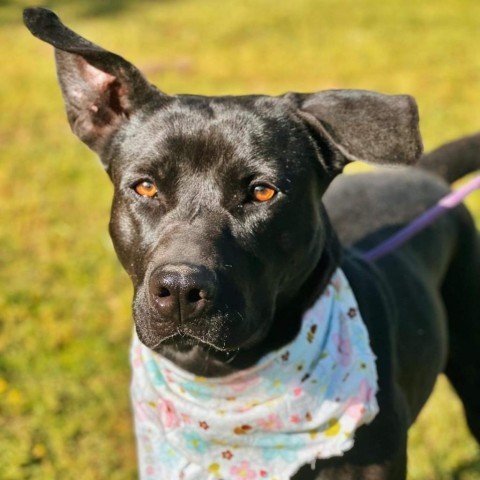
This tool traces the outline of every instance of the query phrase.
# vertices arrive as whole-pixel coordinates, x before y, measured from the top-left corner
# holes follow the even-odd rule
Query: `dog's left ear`
[[[326,171],[333,175],[340,173],[347,163],[357,160],[379,164],[414,164],[422,152],[422,144],[419,128],[418,108],[414,99],[406,95],[387,95],[361,90],[328,90],[312,94],[289,93],[285,96],[295,103],[298,114],[306,124],[319,149],[320,159]]]

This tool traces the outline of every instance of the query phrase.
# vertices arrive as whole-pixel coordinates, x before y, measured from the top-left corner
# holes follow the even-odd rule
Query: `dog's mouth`
[[[268,331],[268,322],[260,327],[257,323],[257,328],[253,329],[220,328],[216,335],[208,329],[195,330],[180,326],[169,332],[164,330],[160,332],[158,328],[137,328],[137,333],[141,342],[155,352],[170,360],[178,366],[197,375],[214,376],[231,373],[239,368],[245,368],[255,363],[259,359],[256,353],[256,346],[262,342]]]
[[[227,346],[198,337],[194,335],[181,332],[177,332],[156,343],[151,349],[174,363],[178,366],[194,374],[204,376],[221,376],[232,372],[236,370],[235,363],[244,352],[242,346]]]
[[[162,339],[155,345],[151,349],[159,353],[166,347],[172,346],[179,350],[189,350],[193,347],[201,347],[207,350],[211,350],[216,352],[225,354],[228,356],[240,350],[241,346],[234,346],[220,345],[219,343],[210,341],[194,334],[182,332],[180,330],[175,333],[167,337]]]

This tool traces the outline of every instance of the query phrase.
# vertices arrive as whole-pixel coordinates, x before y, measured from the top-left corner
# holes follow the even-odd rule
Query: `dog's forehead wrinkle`
[[[237,102],[229,102],[225,103],[214,97],[204,97],[201,102],[195,102],[192,106],[187,102],[172,102],[167,108],[161,109],[147,122],[155,128],[163,127],[168,129],[170,135],[181,134],[194,134],[206,128],[211,128],[231,133],[235,133],[240,137],[246,134],[255,132],[261,129],[265,126],[265,119],[258,113],[246,108]]]
[[[276,105],[270,97],[255,99],[240,100],[235,97],[225,98],[194,97],[193,106],[191,98],[187,96],[188,102],[184,99],[173,101],[148,117],[136,116],[124,129],[120,146],[123,163],[128,163],[135,159],[142,159],[142,163],[149,162],[164,162],[167,151],[178,162],[182,161],[181,152],[186,149],[195,150],[198,155],[205,151],[202,157],[202,166],[208,165],[208,156],[217,166],[220,160],[228,163],[231,158],[241,159],[248,164],[250,159],[262,159],[266,152],[276,151],[278,156],[284,156],[283,161],[291,161],[287,155],[289,150],[293,131],[297,128],[292,116],[287,114],[284,108],[276,108],[277,112],[266,109],[264,103]],[[259,103],[260,107],[252,110],[245,107],[244,103]],[[257,166],[265,162],[256,162]],[[295,156],[293,150],[290,158]],[[192,158],[187,159],[193,163]]]

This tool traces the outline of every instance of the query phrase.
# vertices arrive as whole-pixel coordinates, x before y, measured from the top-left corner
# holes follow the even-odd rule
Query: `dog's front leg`
[[[406,452],[404,451],[391,461],[381,465],[372,465],[360,466],[347,464],[343,466],[331,467],[322,470],[315,478],[315,480],[405,480],[407,471]]]
[[[392,459],[380,464],[357,465],[347,462],[343,458],[333,459],[330,461],[318,462],[314,470],[309,466],[304,467],[292,478],[295,480],[405,480],[407,472],[407,460],[406,446]]]
[[[381,392],[379,396],[381,412],[371,424],[360,428],[355,437],[355,443],[352,449],[339,456],[317,461],[313,469],[308,465],[303,466],[292,479],[295,480],[406,480],[407,474],[407,424],[401,396],[397,389],[395,394],[389,393],[390,387],[387,382],[383,382]]]

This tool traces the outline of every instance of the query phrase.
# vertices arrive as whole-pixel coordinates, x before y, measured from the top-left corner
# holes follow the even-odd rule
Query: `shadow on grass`
[[[72,0],[67,3],[61,0],[0,0],[0,24],[17,23],[21,20],[23,9],[30,6],[42,6],[60,12],[67,10],[73,10],[78,17],[98,17],[112,15],[143,5],[144,6],[150,3],[168,3],[180,0],[139,0],[135,1],[131,0]]]
[[[473,478],[470,474],[480,474],[480,455],[477,458],[471,461],[463,463],[456,468],[452,473],[452,480],[462,480],[466,478]]]

